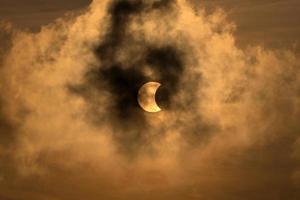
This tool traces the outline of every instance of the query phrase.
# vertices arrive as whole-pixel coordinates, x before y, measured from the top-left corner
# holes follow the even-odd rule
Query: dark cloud
[[[13,141],[14,137],[14,132],[15,126],[9,121],[8,120],[4,113],[3,108],[3,106],[0,102],[0,137],[1,145],[7,146],[8,145]]]
[[[100,65],[87,72],[85,85],[71,86],[71,91],[80,94],[80,90],[83,91],[83,96],[92,103],[95,103],[88,94],[87,90],[98,90],[99,94],[102,91],[109,91],[112,99],[109,106],[110,114],[105,117],[111,120],[105,122],[111,123],[116,129],[116,138],[123,147],[129,148],[144,145],[149,142],[144,138],[148,138],[146,129],[151,129],[146,119],[148,115],[139,106],[137,100],[138,91],[143,84],[150,81],[158,81],[163,85],[159,90],[157,96],[157,101],[160,106],[167,111],[174,109],[178,111],[184,109],[174,103],[174,99],[180,90],[184,91],[185,89],[181,88],[181,77],[184,77],[184,70],[187,61],[185,55],[191,52],[187,47],[189,45],[179,45],[175,43],[163,44],[150,43],[141,36],[136,36],[129,28],[133,17],[137,17],[153,10],[164,9],[163,12],[174,9],[170,5],[176,1],[156,2],[149,6],[141,1],[114,1],[108,8],[108,14],[110,21],[104,39],[98,46],[95,51],[95,55],[100,60]],[[144,71],[145,68],[154,72],[156,76],[152,77],[147,76]],[[199,127],[201,123],[199,116],[195,116],[195,122]],[[122,52],[123,57],[128,58],[124,61],[119,61],[118,58]],[[197,82],[192,83],[194,89],[200,80],[198,78]],[[103,119],[101,118],[95,121],[100,124]],[[102,115],[95,111],[94,116],[100,116]],[[193,126],[194,122],[190,122],[189,126]],[[96,107],[101,105],[93,105],[92,108]],[[119,130],[123,133],[118,134]],[[191,53],[189,57],[193,57]],[[134,48],[134,53],[131,52]]]

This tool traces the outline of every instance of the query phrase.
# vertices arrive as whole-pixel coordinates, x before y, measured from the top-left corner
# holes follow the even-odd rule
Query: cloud
[[[10,199],[51,199],[55,200],[76,199],[208,199],[295,199],[299,196],[299,128],[299,59],[291,50],[270,50],[257,46],[241,49],[236,46],[233,23],[227,22],[225,11],[217,10],[210,14],[182,0],[160,3],[133,1],[99,1],[93,2],[81,16],[66,17],[42,28],[39,33],[30,33],[6,28],[10,43],[3,54],[0,84],[1,99],[0,120],[1,141],[0,146],[0,197]],[[157,114],[144,113],[138,106],[135,97],[140,84],[154,79],[162,83],[163,87],[158,97],[158,102],[165,106],[164,111]]]

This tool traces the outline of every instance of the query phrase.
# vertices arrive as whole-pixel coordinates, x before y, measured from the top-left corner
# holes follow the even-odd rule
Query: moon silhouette
[[[160,112],[161,110],[161,108],[157,105],[155,97],[156,93],[156,92],[161,85],[160,83],[156,82],[146,82],[139,90],[137,99],[140,106],[144,111],[153,113]]]

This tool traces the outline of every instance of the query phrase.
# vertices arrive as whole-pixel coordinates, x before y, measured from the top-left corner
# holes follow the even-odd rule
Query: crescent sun
[[[160,83],[156,82],[146,82],[139,90],[137,99],[140,106],[144,111],[153,113],[160,112],[161,110],[161,109],[156,102],[155,96],[158,89],[161,85]]]

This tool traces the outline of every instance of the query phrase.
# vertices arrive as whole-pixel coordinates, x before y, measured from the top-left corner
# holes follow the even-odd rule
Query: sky
[[[157,200],[199,200],[203,199],[222,200],[253,200],[300,199],[300,62],[299,55],[300,25],[299,16],[300,2],[296,0],[212,0],[208,1],[176,0],[157,1],[71,0],[60,1],[56,0],[0,0],[0,122],[0,200],[80,200],[84,199],[130,200],[134,199]],[[158,81],[161,85],[157,92],[156,101],[163,111],[155,113],[147,113],[139,106],[137,96],[139,90],[146,82]]]
[[[247,1],[225,0],[223,1],[214,0],[205,2],[210,5],[217,5],[222,7],[228,11],[231,19],[237,24],[237,30],[236,34],[241,43],[248,44],[258,43],[277,48],[280,47],[293,45],[294,41],[299,41],[299,8],[300,2],[296,0],[289,0],[285,1],[279,0],[266,0],[258,1],[260,0]]]
[[[300,2],[297,0],[247,0],[243,1],[235,0],[213,0],[205,1],[191,1],[199,6],[206,6],[208,10],[214,9],[220,7],[226,10],[228,17],[237,25],[237,29],[235,33],[237,41],[242,47],[253,44],[265,45],[271,48],[283,47],[288,48],[294,47],[299,53],[299,46],[300,24],[299,20],[300,6]],[[1,6],[0,11],[0,19],[13,22],[15,26],[34,31],[40,30],[41,26],[51,23],[54,20],[65,15],[67,13],[86,8],[91,2],[91,0],[68,0],[64,1],[54,0],[46,0],[42,1],[38,0],[24,0],[20,1],[16,0],[0,0]]]

